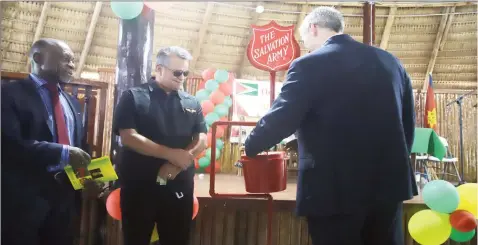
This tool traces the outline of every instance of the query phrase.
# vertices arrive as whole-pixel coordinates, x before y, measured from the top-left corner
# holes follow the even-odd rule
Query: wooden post
[[[118,46],[115,85],[116,83],[115,100],[115,106],[123,92],[132,87],[148,82],[151,77],[151,61],[153,45],[155,12],[145,6],[142,13],[136,18],[129,20],[120,20],[118,35]],[[112,151],[110,155],[114,163],[114,153],[117,148],[118,137],[112,135],[111,149]]]
[[[373,12],[373,3],[367,2],[366,1],[363,5],[363,43],[364,43],[368,45],[373,45],[373,20],[372,16]]]

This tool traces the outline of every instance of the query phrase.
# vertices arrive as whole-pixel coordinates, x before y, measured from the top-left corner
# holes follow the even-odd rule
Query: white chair
[[[427,156],[425,160],[426,162],[430,162],[434,164],[436,169],[440,169],[441,168],[436,165],[443,164],[443,170],[441,173],[437,173],[437,175],[441,175],[440,179],[444,179],[446,175],[458,177],[457,178],[460,183],[461,181],[462,176],[460,176],[457,168],[456,163],[458,162],[458,158],[454,157],[451,153],[449,149],[449,145],[446,139],[442,137],[439,137],[443,145],[445,146],[446,150],[446,154],[444,158],[441,161],[437,158],[433,156]],[[449,173],[448,171],[451,164],[452,169],[453,167],[454,173]],[[426,156],[422,156],[420,157],[424,157]],[[417,158],[418,160],[418,155]]]

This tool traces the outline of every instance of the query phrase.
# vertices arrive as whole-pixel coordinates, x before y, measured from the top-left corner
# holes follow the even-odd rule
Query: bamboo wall
[[[464,165],[465,180],[469,182],[477,182],[477,129],[477,108],[472,106],[477,105],[477,93],[464,97],[462,106],[463,118]],[[447,139],[451,153],[456,157],[459,158],[460,154],[459,143],[459,119],[458,106],[457,104],[453,104],[447,107],[446,105],[459,97],[462,93],[436,93],[435,98],[437,109],[437,122],[438,120],[437,134]],[[426,94],[423,93],[419,94],[415,93],[415,99],[417,127],[421,127],[423,124],[424,107]],[[460,168],[459,163],[457,168]]]

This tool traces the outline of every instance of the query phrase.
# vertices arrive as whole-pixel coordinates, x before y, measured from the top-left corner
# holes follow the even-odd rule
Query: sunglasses
[[[184,77],[187,77],[189,75],[189,71],[185,70],[187,71],[177,70],[173,70],[168,67],[164,66],[167,69],[173,72],[173,75],[176,77],[181,77],[179,76],[184,75]]]

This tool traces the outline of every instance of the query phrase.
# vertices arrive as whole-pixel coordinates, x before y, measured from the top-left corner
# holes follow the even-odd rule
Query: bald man
[[[17,245],[73,245],[74,228],[72,220],[77,215],[75,207],[76,194],[64,171],[64,166],[71,165],[78,175],[88,174],[86,168],[90,161],[90,156],[81,147],[83,127],[80,106],[77,100],[62,90],[59,84],[71,82],[74,69],[74,54],[68,45],[62,41],[51,39],[41,39],[34,43],[30,51],[31,65],[31,73],[28,78],[2,85],[1,94],[1,120],[2,200],[2,244]]]

